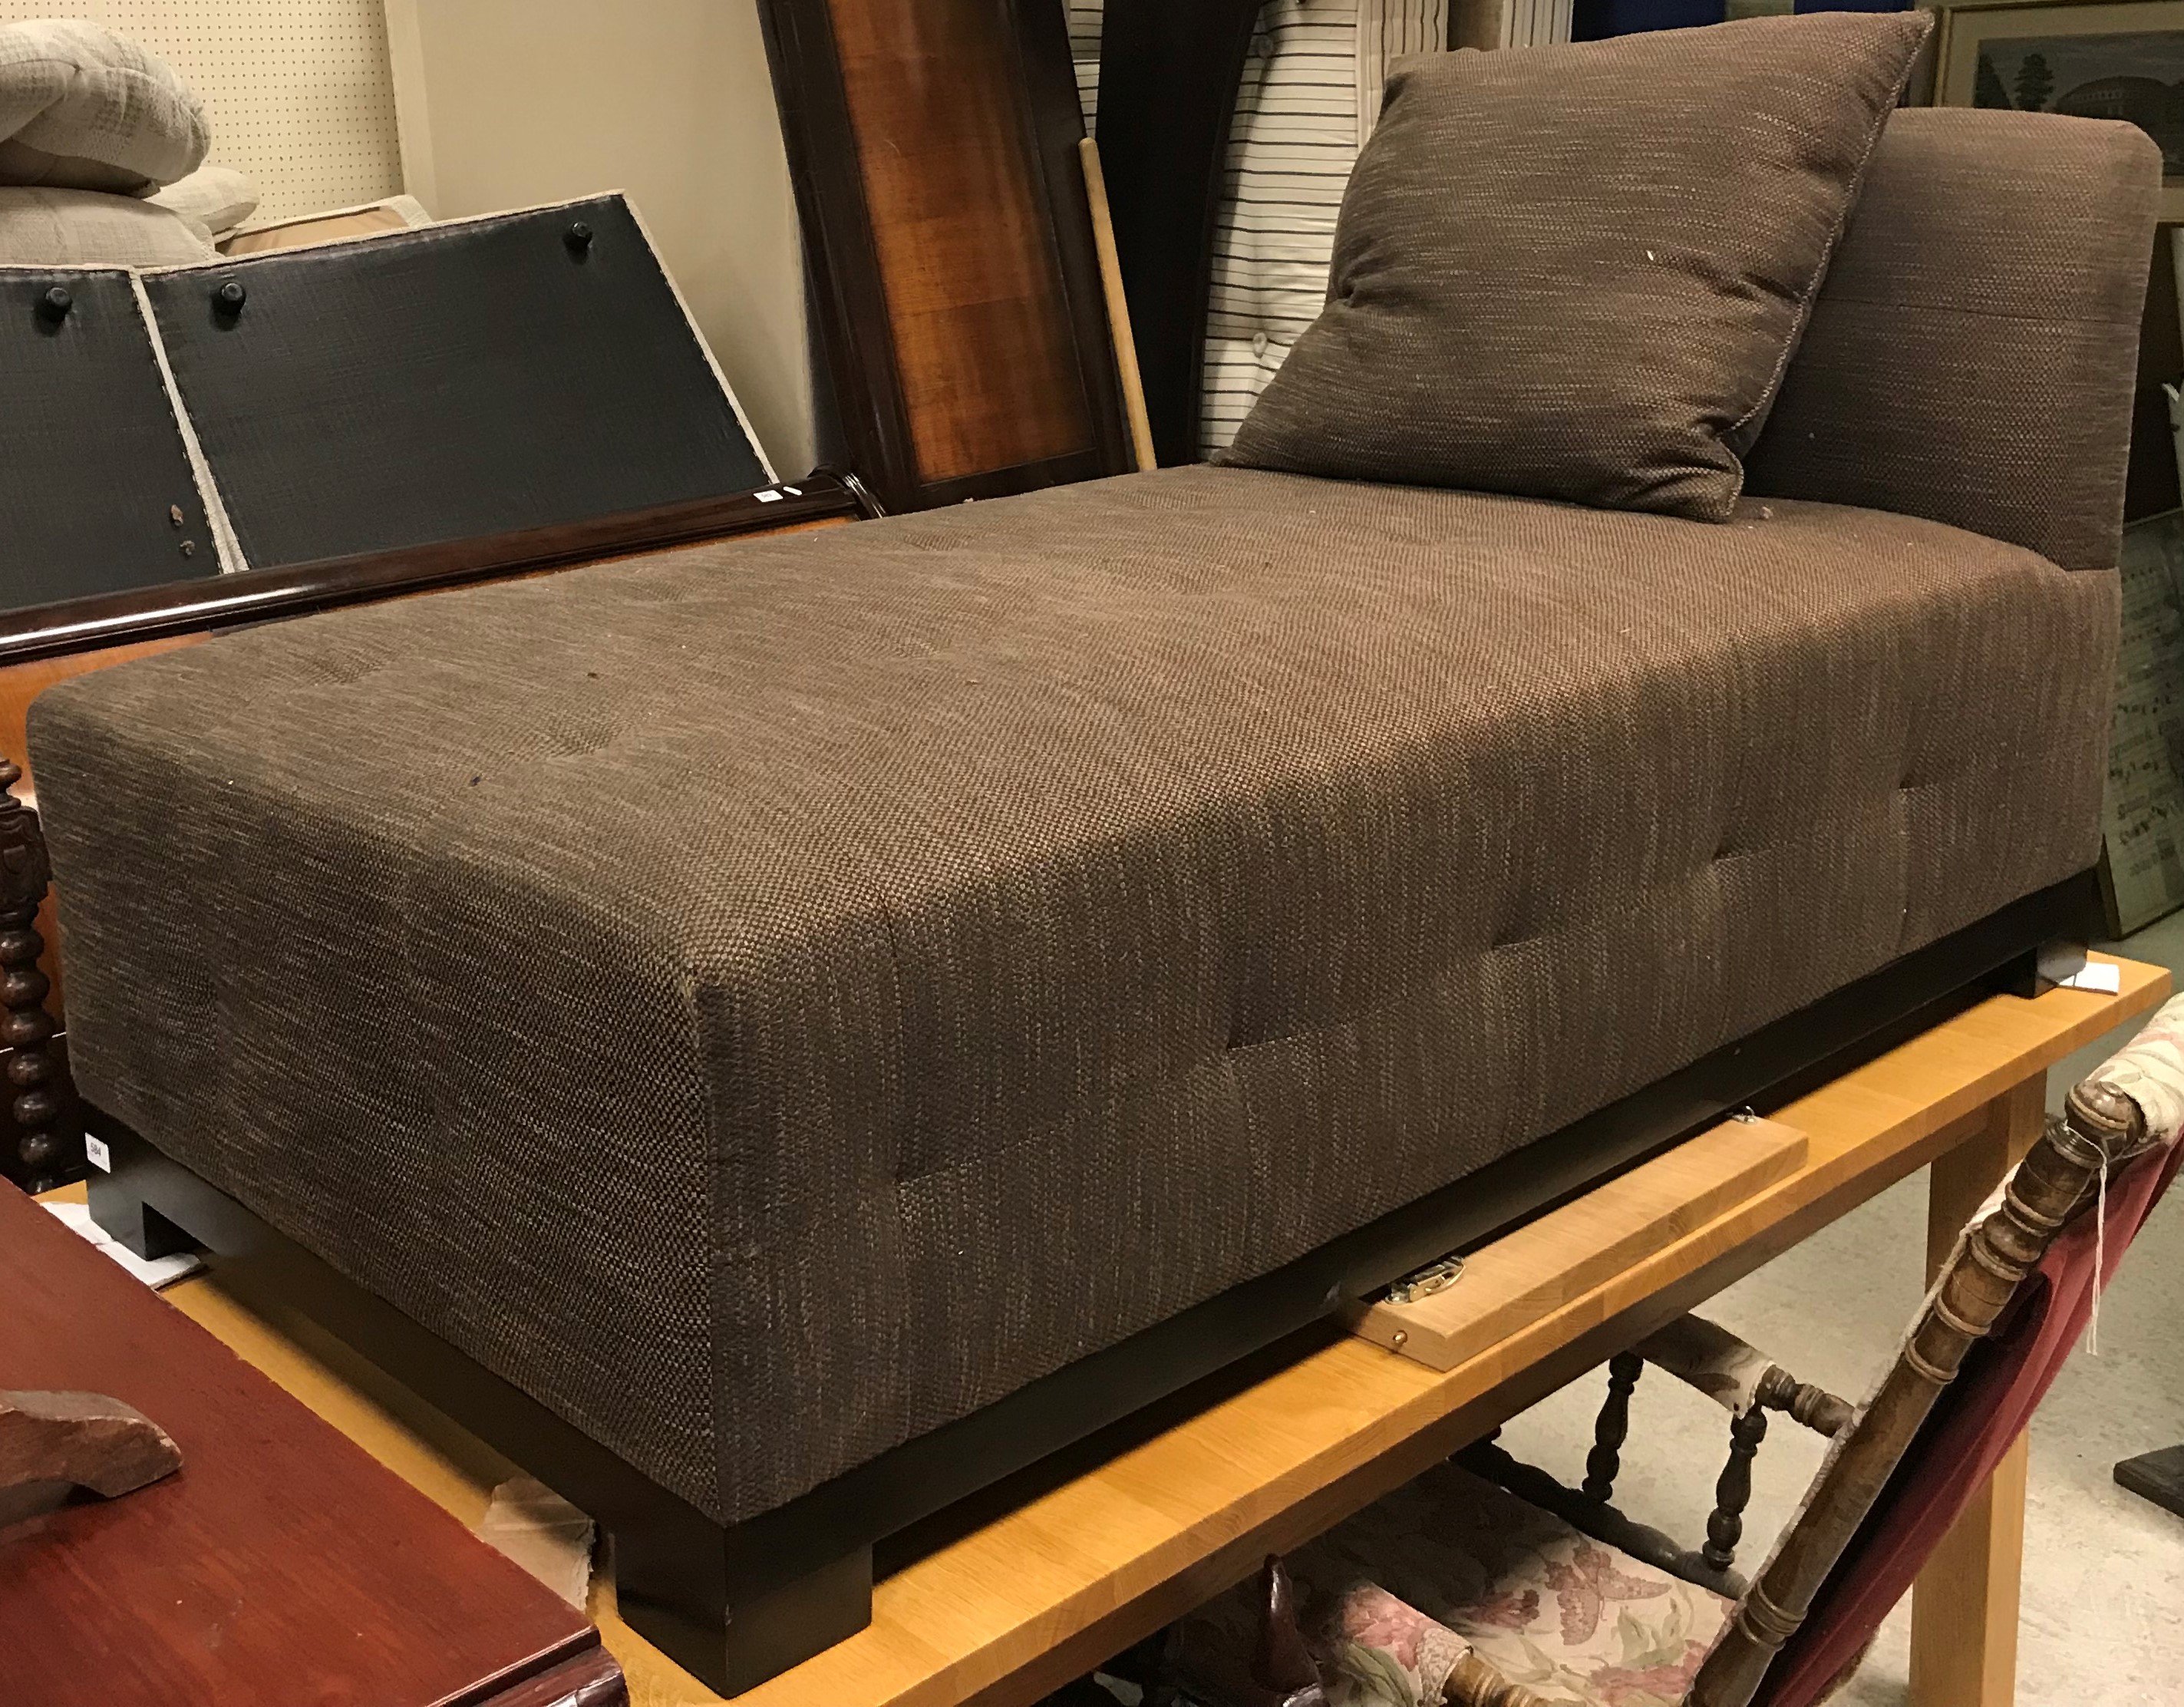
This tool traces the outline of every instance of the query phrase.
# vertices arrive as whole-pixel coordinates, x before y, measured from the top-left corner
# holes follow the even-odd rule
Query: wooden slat
[[[1796,1173],[1451,1371],[1438,1373],[1352,1337],[1336,1338],[1160,1435],[932,1552],[878,1583],[871,1628],[743,1698],[746,1707],[1021,1707],[1244,1577],[1268,1552],[1298,1545],[1918,1169],[1990,1131],[1989,1104],[2168,995],[2167,972],[2125,962],[2120,995],[2053,990],[2035,1001],[1992,998],[1780,1110],[1776,1118],[1808,1135],[1808,1156]],[[443,1504],[473,1520],[498,1466],[491,1453],[309,1325],[263,1325],[208,1280],[186,1282],[167,1296]],[[622,1623],[603,1581],[590,1608],[640,1707],[687,1707],[716,1699]]]
[[[1405,1304],[1380,1302],[1357,1308],[1348,1317],[1353,1333],[1438,1370],[1450,1370],[1796,1172],[1806,1158],[1809,1144],[1803,1133],[1771,1120],[1732,1120],[1710,1130],[1469,1255],[1460,1279],[1447,1289]]]
[[[1158,466],[1113,227],[1111,207],[1096,141],[1089,136],[1082,140],[1079,149],[1091,215],[1103,289],[1136,471],[1150,471]]]

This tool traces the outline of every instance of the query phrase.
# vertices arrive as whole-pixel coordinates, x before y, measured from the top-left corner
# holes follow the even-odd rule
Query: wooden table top
[[[12,1186],[0,1183],[0,1383],[13,1389],[99,1392],[132,1404],[162,1426],[182,1451],[181,1470],[113,1502],[87,1501],[0,1527],[0,1701],[44,1707],[606,1707],[627,1699],[618,1669],[584,1615],[468,1532],[460,1523]]]

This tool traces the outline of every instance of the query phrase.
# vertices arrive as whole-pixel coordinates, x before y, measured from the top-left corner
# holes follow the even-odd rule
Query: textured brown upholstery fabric
[[[1749,490],[1886,509],[1946,522],[2036,549],[2067,567],[2110,567],[2116,564],[2141,312],[2161,185],[2160,151],[2134,125],[1975,109],[1904,109],[1891,117],[1854,215],[1767,427],[1750,458]]]
[[[1914,12],[1771,18],[1573,45],[1425,56],[1401,62],[1390,80],[1381,121],[1358,160],[1339,217],[1329,303],[1261,397],[1224,460],[1245,466],[1532,495],[1713,520],[1724,519],[1741,489],[1741,459],[1763,421],[1880,129],[1931,19]]]
[[[72,681],[36,700],[31,746],[63,897],[73,1063],[89,1096],[358,1279],[722,1519],[752,1514],[1441,1185],[2092,859],[2116,623],[2114,582],[1927,522],[1779,500],[1722,526],[1493,497],[1198,466],[775,541],[699,549],[276,625]]]

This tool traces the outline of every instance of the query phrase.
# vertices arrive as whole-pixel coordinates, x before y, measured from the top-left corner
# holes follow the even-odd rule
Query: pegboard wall
[[[57,16],[92,20],[139,42],[172,64],[204,103],[212,127],[211,160],[248,173],[263,197],[256,219],[290,217],[366,202],[398,192],[404,188],[383,0],[109,0],[108,4],[72,4],[64,0],[0,0],[0,24]]]

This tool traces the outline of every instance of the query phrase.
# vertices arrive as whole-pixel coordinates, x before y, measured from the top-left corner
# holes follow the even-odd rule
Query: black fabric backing
[[[0,606],[17,608],[178,581],[218,572],[218,558],[149,337],[125,271],[118,270],[12,271],[0,280]],[[70,293],[70,307],[58,321],[40,313],[40,301],[56,286]],[[183,526],[174,526],[173,508],[182,512]]]
[[[278,252],[147,280],[175,374],[250,565],[270,566],[543,526],[754,488],[767,477],[639,227],[618,196],[432,228],[359,243]],[[246,292],[239,312],[223,309],[217,293],[231,281]],[[588,245],[568,240],[577,224],[590,228]]]

